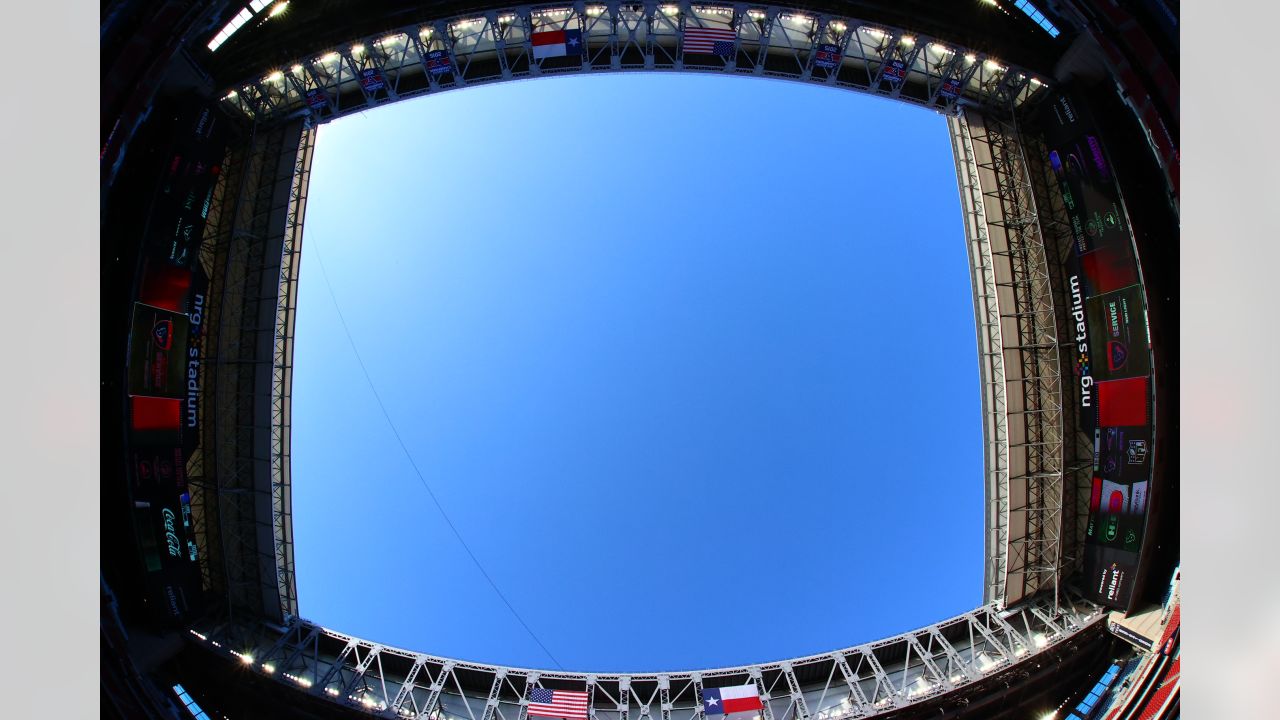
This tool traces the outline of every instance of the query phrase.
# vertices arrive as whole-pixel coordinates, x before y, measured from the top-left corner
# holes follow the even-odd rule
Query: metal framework
[[[205,557],[202,568],[205,587],[225,596],[228,608],[284,622],[297,613],[289,490],[289,417],[293,325],[301,232],[314,132],[307,123],[297,120],[270,128],[255,127],[247,142],[231,149],[209,216],[210,236],[204,241],[200,260],[210,279],[199,412],[202,434],[201,448],[187,464],[196,540]]]
[[[963,111],[949,119],[972,267],[982,380],[987,484],[987,556],[985,600],[1006,605],[1051,588],[1057,598],[1062,558],[1063,491],[1063,421],[1061,375],[1053,291],[1030,174],[1014,121]]]
[[[350,636],[298,619],[286,626],[250,625],[224,620],[191,628],[190,634],[213,651],[232,657],[255,671],[321,698],[378,716],[446,720],[525,720],[529,691],[536,687],[588,689],[592,720],[705,720],[700,699],[702,688],[754,682],[765,704],[761,720],[841,720],[873,716],[951,692],[1021,663],[1027,663],[1093,624],[1105,621],[1105,614],[1097,607],[1044,597],[1003,612],[991,604],[932,625],[883,640],[818,655],[756,665],[670,673],[598,674],[494,666],[417,653]]]
[[[984,54],[899,28],[774,5],[661,3],[649,0],[635,3],[609,2],[550,7],[517,6],[405,26],[379,36],[355,38],[348,44],[298,59],[288,67],[263,69],[263,76],[244,80],[223,98],[229,109],[262,122],[307,113],[322,121],[400,99],[487,83],[548,75],[628,71],[687,71],[788,79],[868,92],[925,106],[950,114],[963,103],[1004,111],[1045,95],[1043,82],[1026,70],[1007,66]],[[691,27],[731,28],[736,34],[733,57],[683,54],[683,29]],[[579,30],[586,50],[581,56],[535,59],[530,38],[535,31]],[[820,45],[835,45],[841,53],[836,67],[826,68],[816,61]],[[899,63],[905,76],[894,77]]]
[[[1077,498],[1064,484],[1063,404],[1051,268],[1057,272],[1057,245],[1047,257],[1040,223],[1055,210],[1038,208],[1035,190],[1046,193],[1042,167],[1029,167],[1013,116],[1043,89],[1029,75],[903,30],[775,7],[580,3],[569,9],[541,10],[524,7],[418,25],[313,57],[243,85],[224,100],[253,129],[230,153],[209,220],[210,235],[200,260],[211,278],[201,407],[204,449],[191,459],[192,505],[206,586],[226,598],[225,607],[192,629],[192,636],[270,676],[324,698],[384,716],[460,720],[525,720],[528,691],[540,685],[586,684],[593,720],[702,720],[701,688],[754,681],[766,702],[761,720],[841,720],[874,715],[952,692],[1066,641],[1102,616],[1097,608],[1057,592],[1063,565],[1064,502]],[[886,640],[815,656],[742,667],[676,673],[588,674],[489,666],[385,647],[298,619],[290,508],[290,415],[293,336],[303,223],[316,124],[386,102],[474,84],[563,73],[629,70],[714,72],[784,78],[877,94],[932,108],[949,116],[971,266],[982,385],[987,528],[984,607]],[[689,65],[681,54],[681,29],[695,24],[736,30],[735,58]],[[530,33],[555,28],[581,29],[588,51],[581,57],[532,60]],[[843,51],[839,67],[826,70],[813,62],[818,44],[834,44]],[[885,71],[895,59],[907,69],[904,81],[890,81]],[[941,91],[952,80],[959,89],[955,98]],[[446,56],[450,72],[433,74]]]

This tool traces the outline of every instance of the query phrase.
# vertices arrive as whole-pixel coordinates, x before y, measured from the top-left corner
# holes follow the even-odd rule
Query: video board
[[[1094,438],[1093,465],[1086,536],[1083,589],[1089,598],[1105,606],[1127,610],[1132,601],[1150,505],[1154,435],[1152,361],[1145,297],[1131,231],[1108,155],[1088,110],[1069,94],[1060,93],[1040,111],[1039,124],[1046,138],[1049,165],[1057,180],[1071,228],[1071,250],[1066,261],[1071,336],[1067,344],[1080,430]]]
[[[149,601],[159,617],[181,622],[199,611],[202,597],[198,550],[195,540],[187,466],[200,444],[205,315],[209,280],[199,258],[204,231],[227,146],[226,119],[214,105],[195,100],[176,111],[168,148],[160,166],[141,244],[141,261],[135,290],[127,360],[127,424],[126,475],[132,510],[132,521]]]

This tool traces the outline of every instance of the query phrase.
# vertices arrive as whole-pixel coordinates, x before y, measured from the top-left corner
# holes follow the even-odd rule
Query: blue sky
[[[564,668],[591,671],[676,670],[775,660],[870,641],[971,609],[981,603],[983,478],[974,320],[956,183],[944,118],[926,110],[850,92],[760,79],[639,74],[544,79],[451,92],[362,113],[320,128],[305,227],[294,371],[292,477],[299,599],[303,617],[374,641],[470,660],[543,668],[556,666],[520,626],[452,535],[386,422],[339,321],[336,300],[374,385],[419,470],[493,581]]]

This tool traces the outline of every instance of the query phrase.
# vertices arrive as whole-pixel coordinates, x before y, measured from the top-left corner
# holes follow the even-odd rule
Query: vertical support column
[[[447,678],[453,671],[454,665],[454,661],[447,661],[430,686],[427,700],[422,711],[418,716],[419,720],[430,717],[438,707],[440,699],[440,695],[444,687]]]
[[[619,691],[618,704],[619,720],[629,720],[630,684],[630,676],[623,676],[619,678]]]
[[[782,663],[782,671],[787,681],[790,696],[795,707],[794,716],[794,720],[808,720],[810,716],[806,701],[795,676],[792,664],[789,661]]]
[[[749,673],[760,694],[763,708],[762,713],[763,720],[774,720],[773,714],[770,702],[771,696],[764,684],[761,669],[757,666],[749,667]]]

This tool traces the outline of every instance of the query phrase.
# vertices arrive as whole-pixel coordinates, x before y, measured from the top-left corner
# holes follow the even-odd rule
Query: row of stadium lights
[[[908,697],[914,697],[939,689],[940,683],[929,683],[922,674],[908,693]],[[984,650],[978,653],[978,670],[984,674],[1005,664],[995,661]],[[380,711],[386,710],[386,704],[380,700],[364,696],[348,695],[349,699],[371,709],[375,708]],[[1033,642],[1037,650],[1044,649],[1056,635],[1047,636],[1041,632],[1033,635]],[[284,677],[305,688],[309,688],[314,684],[309,679],[288,673],[282,673]],[[240,659],[243,664],[253,667],[254,659],[251,654],[230,650],[231,654]],[[275,674],[276,668],[270,663],[263,663],[260,667],[266,674]],[[1015,658],[1022,658],[1029,652],[1025,646],[1020,646],[1014,652]],[[852,702],[846,697],[840,701],[840,708],[846,711],[852,708]],[[326,687],[324,692],[336,698],[340,693],[336,688]],[[952,684],[962,682],[964,676],[957,674],[950,677]],[[204,641],[209,641],[206,636],[192,629],[190,633]],[[879,707],[888,704],[890,698],[884,698],[874,704]],[[222,647],[217,641],[212,641],[215,647]],[[762,720],[761,716],[757,715],[751,720]],[[401,713],[405,712],[406,708],[401,708]]]
[[[908,693],[908,697],[913,697],[939,689],[939,683],[929,683],[922,674]],[[985,674],[1005,663],[993,660],[984,650],[978,653],[978,670]],[[349,695],[350,699],[369,708],[376,708],[380,711],[387,709],[384,702],[372,698]],[[1033,642],[1037,650],[1045,648],[1056,633],[1048,637],[1042,633],[1038,633],[1033,636]],[[283,673],[284,677],[305,688],[310,688],[313,683],[308,679],[288,673]],[[240,659],[243,664],[250,666],[254,664],[253,655],[232,650],[231,654]],[[266,674],[275,674],[276,668],[270,663],[262,663],[261,668]],[[1025,646],[1020,646],[1014,652],[1015,658],[1022,658],[1029,652]],[[847,697],[842,699],[840,707],[845,710],[851,709],[851,701]],[[335,697],[341,693],[332,687],[326,687],[324,692]],[[957,674],[950,677],[951,683],[957,683],[963,680],[963,675]],[[207,636],[190,629],[191,634],[207,642]],[[887,697],[874,704],[881,707],[890,701]],[[212,641],[215,647],[222,647],[217,641]],[[757,714],[752,720],[762,720]]]
[[[857,29],[882,41],[889,33],[877,28],[864,26]],[[984,62],[984,66],[993,73],[1006,71],[1007,67],[988,57]],[[400,42],[405,37],[399,33],[380,38],[376,43],[385,46]],[[930,42],[927,47],[942,55],[954,54],[953,50],[945,45],[935,42]],[[283,70],[275,70],[263,78],[264,82],[272,83],[283,81],[284,75]],[[332,51],[319,58],[319,62],[327,64],[337,62],[341,56],[338,52]],[[351,46],[350,51],[353,56],[358,57],[362,56],[366,49],[363,44],[357,43]],[[453,27],[458,27],[486,22],[483,18],[455,22]],[[898,39],[903,46],[912,47],[916,41],[913,36],[905,35]],[[837,32],[843,32],[847,27],[844,23],[837,21],[831,23],[831,27]],[[513,15],[504,15],[497,18],[501,24],[509,24],[517,17]],[[433,28],[423,27],[419,34],[424,40],[433,34]],[[964,57],[967,63],[971,64],[977,61],[977,55],[968,52]],[[534,14],[568,13],[572,9],[534,12]],[[788,16],[802,22],[811,22],[812,18],[800,15]],[[294,64],[290,70],[295,74],[300,74],[304,68],[301,64]],[[222,99],[227,100],[234,99],[238,94],[236,90],[232,90]],[[1034,76],[1029,81],[1036,86],[1040,86],[1044,83]],[[758,12],[763,17],[763,11],[749,11],[749,13]],[[589,15],[592,7],[587,7]]]

